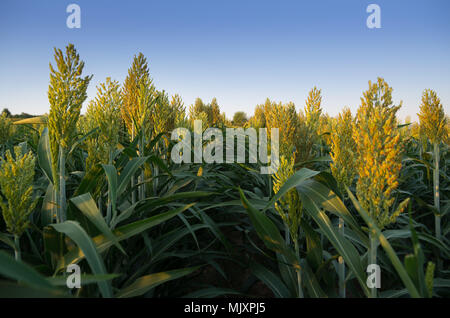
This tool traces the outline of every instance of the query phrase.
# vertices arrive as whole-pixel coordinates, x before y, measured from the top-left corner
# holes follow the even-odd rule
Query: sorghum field
[[[92,77],[83,72],[84,62],[72,44],[56,50],[51,62],[48,96],[50,108],[47,115],[14,121],[5,111],[0,118],[1,163],[0,168],[0,297],[244,297],[450,297],[450,237],[449,122],[437,92],[427,88],[423,91],[418,122],[401,122],[396,114],[402,105],[393,105],[392,88],[382,77],[370,80],[355,114],[345,107],[335,119],[321,112],[321,89],[313,87],[303,105],[285,104],[269,100],[257,107],[250,118],[238,112],[231,121],[222,114],[215,98],[208,104],[199,99],[187,109],[179,95],[171,96],[154,85],[146,59],[142,54],[136,54],[123,84],[107,77],[97,88],[97,96],[88,102],[86,91]],[[279,167],[275,174],[260,174],[261,163],[173,163],[171,151],[177,141],[171,138],[171,131],[179,126],[192,130],[195,119],[202,120],[203,128],[217,127],[226,135],[226,127],[279,128]],[[81,105],[86,101],[87,112],[80,115]],[[203,149],[211,141],[203,139]],[[79,281],[81,288],[71,288]]]

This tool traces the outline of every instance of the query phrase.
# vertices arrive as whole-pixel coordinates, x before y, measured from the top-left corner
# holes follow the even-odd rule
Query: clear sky
[[[62,48],[73,42],[85,64],[85,74],[94,74],[88,93],[91,99],[95,94],[95,86],[108,76],[123,82],[135,53],[142,52],[147,57],[151,74],[158,89],[164,89],[170,94],[180,93],[186,105],[192,104],[197,96],[208,102],[215,96],[221,108],[230,118],[235,111],[242,110],[251,115],[256,105],[264,102],[267,97],[282,102],[294,101],[298,109],[303,107],[308,91],[315,85],[323,90],[323,110],[335,116],[345,104],[356,110],[363,92],[368,86],[367,82],[381,76],[394,88],[394,102],[404,100],[400,118],[409,114],[415,119],[423,89],[432,88],[438,92],[447,114],[450,108],[450,0],[386,0],[298,1],[170,0],[158,1],[42,0],[36,1],[0,0],[0,108],[8,107],[12,113],[26,112],[36,114],[48,112],[47,92],[49,80],[49,62],[53,62],[53,47]],[[68,29],[66,8],[71,2],[81,6],[81,29]],[[381,29],[368,29],[366,8],[371,2],[381,6]]]

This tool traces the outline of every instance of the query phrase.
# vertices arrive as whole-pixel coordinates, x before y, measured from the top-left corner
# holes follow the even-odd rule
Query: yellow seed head
[[[401,204],[391,216],[390,209],[394,201],[393,192],[398,186],[398,179],[401,168],[401,158],[402,146],[400,142],[400,135],[397,126],[396,113],[401,106],[392,106],[392,89],[381,77],[376,83],[369,82],[369,88],[364,94],[353,127],[353,138],[356,144],[356,167],[359,177],[357,184],[357,196],[362,205],[381,228],[395,221],[406,205],[405,203]]]
[[[292,237],[294,241],[297,240],[300,221],[302,213],[302,207],[298,193],[296,189],[291,189],[275,203],[275,207],[283,221],[289,229]],[[277,193],[283,185],[294,173],[294,168],[295,156],[288,159],[285,156],[281,156],[279,170],[272,176],[273,180],[273,189],[274,193]]]
[[[14,148],[15,154],[15,159],[8,149],[6,153],[6,160],[2,158],[0,170],[0,185],[3,195],[6,199],[6,203],[0,200],[0,206],[2,210],[3,217],[7,226],[8,231],[12,234],[20,236],[29,225],[28,217],[31,213],[36,205],[37,201],[33,199],[33,189],[32,185],[34,176],[35,162],[35,158],[31,151],[23,155],[21,147],[17,146]]]
[[[350,186],[352,183],[356,172],[355,168],[356,162],[356,145],[353,139],[353,133],[352,129],[354,120],[351,113],[350,109],[346,107],[339,115],[331,131],[331,152],[330,154],[333,161],[330,165],[331,167],[331,172],[337,181],[341,191],[341,193],[344,193],[345,186]]]
[[[446,118],[443,107],[436,93],[433,90],[427,89],[423,92],[422,101],[420,107],[420,112],[417,114],[420,120],[421,132],[429,139],[432,144],[439,143],[443,140],[445,142],[448,138],[447,118]]]

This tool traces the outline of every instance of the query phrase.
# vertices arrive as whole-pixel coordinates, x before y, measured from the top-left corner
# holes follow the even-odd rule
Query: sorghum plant
[[[120,86],[117,81],[113,81],[108,77],[105,83],[101,83],[97,88],[97,97],[89,105],[85,116],[88,121],[92,121],[92,125],[99,128],[96,143],[99,148],[100,163],[107,164],[105,163],[111,164],[113,160],[113,154],[119,141],[118,139],[122,123],[121,112],[120,114],[122,100],[120,90]]]
[[[434,162],[434,172],[433,176],[434,190],[434,206],[436,210],[435,219],[435,234],[437,239],[441,240],[441,222],[439,196],[439,156],[440,158],[439,147],[440,143],[448,137],[446,118],[443,107],[436,93],[433,90],[427,89],[423,92],[419,115],[421,132],[428,138],[433,146]]]
[[[380,229],[395,221],[406,205],[407,201],[402,202],[392,214],[391,209],[395,199],[393,193],[398,185],[398,179],[401,168],[401,157],[402,147],[399,143],[400,135],[396,123],[396,113],[402,105],[394,106],[392,100],[392,89],[382,78],[378,78],[376,83],[369,82],[369,88],[361,99],[361,105],[358,110],[356,120],[353,125],[353,137],[356,144],[356,151],[357,155],[356,166],[359,177],[356,188],[358,200],[367,211],[372,219]],[[376,264],[376,252],[378,244],[378,239],[374,233],[370,232],[369,264]],[[376,298],[376,288],[372,288],[372,296]]]
[[[121,110],[122,117],[125,124],[132,139],[137,135],[135,124],[138,121],[142,122],[151,115],[146,111],[146,108],[142,109],[138,106],[145,106],[138,101],[144,97],[141,94],[141,85],[145,83],[144,87],[153,92],[154,88],[149,74],[147,61],[143,54],[139,52],[138,56],[134,56],[132,67],[128,70],[128,74],[125,80],[122,91],[123,102]]]
[[[298,193],[296,189],[291,189],[275,203],[275,209],[279,214],[286,228],[286,241],[289,242],[289,236],[294,245],[296,255],[299,256],[299,245],[298,243],[299,227],[302,214],[302,205]],[[287,180],[293,175],[295,171],[294,169],[295,157],[291,156],[289,160],[285,156],[281,156],[280,165],[278,171],[272,176],[273,180],[273,192],[276,194]],[[300,269],[297,269],[298,296],[302,297],[301,280],[301,276]]]
[[[308,94],[308,96],[304,110],[305,111],[306,123],[313,131],[317,132],[319,127],[320,122],[320,118],[322,111],[321,106],[322,98],[321,94],[321,90],[314,87]]]
[[[345,191],[345,186],[351,186],[356,173],[355,169],[356,161],[356,145],[352,135],[352,124],[354,121],[350,110],[347,106],[339,115],[333,126],[330,137],[331,137],[331,150],[330,154],[332,161],[330,165],[332,173],[338,183],[342,195]]]
[[[286,104],[278,103],[280,104],[274,104],[267,113],[266,118],[266,126],[269,132],[273,128],[279,128],[280,132],[280,154],[285,156],[290,157],[295,150],[294,148],[295,140],[297,135],[298,119],[294,103],[290,103]]]
[[[0,200],[0,206],[2,210],[3,217],[7,226],[7,230],[14,235],[15,241],[15,255],[16,259],[20,259],[20,250],[19,241],[20,237],[30,224],[28,218],[36,205],[37,201],[33,199],[33,183],[35,164],[36,159],[31,151],[27,153],[23,154],[20,146],[14,147],[15,159],[8,149],[6,152],[6,159],[2,158],[0,170],[0,185],[3,195],[6,199],[6,203]]]
[[[50,106],[50,111],[48,119],[48,124],[52,163],[53,181],[58,200],[58,220],[63,223],[66,219],[65,166],[65,157],[74,140],[76,129],[76,125],[79,117],[82,104],[87,97],[86,91],[92,76],[81,77],[84,66],[84,62],[80,58],[73,44],[69,44],[66,48],[66,55],[59,49],[55,49],[55,54],[56,70],[50,63],[50,83],[48,91],[48,95]],[[59,164],[59,173],[58,170],[58,162]]]
[[[331,132],[331,150],[330,154],[332,161],[330,165],[331,171],[337,182],[341,193],[344,196],[346,186],[350,186],[352,183],[356,173],[355,169],[356,161],[356,145],[353,139],[352,132],[352,127],[353,119],[350,109],[346,107],[339,115],[335,123]],[[345,265],[341,256],[339,259],[339,265],[340,293],[341,297],[345,297]],[[339,229],[342,235],[344,235],[344,220],[339,217]]]

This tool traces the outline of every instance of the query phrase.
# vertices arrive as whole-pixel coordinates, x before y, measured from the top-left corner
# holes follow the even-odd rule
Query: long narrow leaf
[[[57,231],[65,234],[71,238],[78,246],[83,252],[90,266],[93,273],[97,275],[106,275],[107,273],[105,266],[101,257],[98,252],[96,247],[93,241],[79,224],[73,221],[66,221],[59,224],[51,224]],[[98,284],[101,293],[103,297],[108,298],[113,296],[111,285],[109,282],[103,281],[99,281]]]

